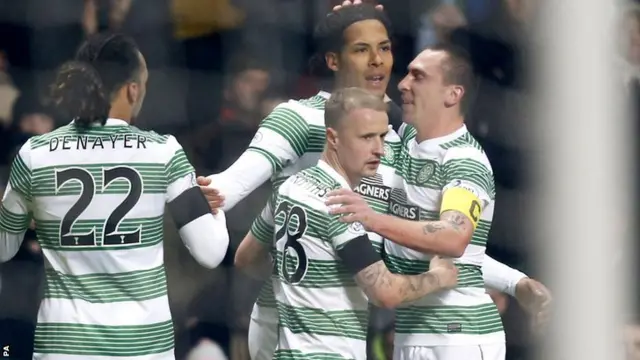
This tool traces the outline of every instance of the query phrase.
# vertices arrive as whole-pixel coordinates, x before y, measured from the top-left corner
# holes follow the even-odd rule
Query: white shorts
[[[278,338],[278,328],[277,324],[261,322],[251,318],[248,333],[248,347],[251,360],[272,360],[277,346]]]
[[[393,360],[505,360],[506,352],[506,347],[504,343],[499,344],[481,345],[445,346],[424,347],[414,346],[394,347]]]

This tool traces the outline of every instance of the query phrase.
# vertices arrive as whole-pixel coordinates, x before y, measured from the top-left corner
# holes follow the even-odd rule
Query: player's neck
[[[325,150],[322,155],[321,159],[326,163],[332,168],[348,182],[351,189],[355,189],[361,180],[361,175],[351,175],[351,177],[340,164],[336,155]]]
[[[130,124],[131,122],[131,110],[123,109],[117,106],[112,106],[108,114],[109,118],[117,119],[122,120]]]
[[[443,114],[440,116],[428,119],[429,120],[424,119],[418,120],[414,125],[416,132],[416,141],[419,143],[426,140],[442,137],[453,133],[459,129],[464,123],[464,117],[459,114],[451,115],[447,114]]]

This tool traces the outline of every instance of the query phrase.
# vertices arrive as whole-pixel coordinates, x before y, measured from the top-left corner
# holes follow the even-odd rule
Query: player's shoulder
[[[272,120],[278,120],[292,122],[298,121],[303,122],[308,122],[307,120],[312,118],[316,115],[323,114],[325,99],[319,96],[314,96],[314,97],[303,99],[291,99],[276,106],[268,116],[266,119]]]
[[[302,106],[309,109],[319,110],[323,111],[326,103],[326,98],[318,94],[311,97],[297,100],[291,100],[290,102],[297,105]]]
[[[491,170],[490,162],[484,150],[478,141],[468,132],[465,132],[458,137],[450,141],[444,143],[439,146],[443,149],[443,163],[447,163],[452,161],[459,162],[470,161],[480,163],[485,166],[489,170]]]
[[[74,125],[70,124],[65,125],[61,126],[48,133],[39,135],[32,136],[26,144],[22,147],[27,146],[31,149],[36,149],[45,145],[47,145],[54,139],[77,134],[77,130]]]

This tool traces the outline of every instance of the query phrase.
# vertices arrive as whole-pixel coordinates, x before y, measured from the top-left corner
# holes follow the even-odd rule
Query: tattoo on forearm
[[[461,214],[456,212],[457,213],[451,213],[447,218],[447,222],[451,225],[453,229],[459,232],[463,230],[463,227],[466,219],[464,215]]]
[[[392,294],[396,294],[401,303],[412,302],[442,288],[441,287],[438,277],[431,273],[425,273],[417,275],[400,275],[390,273],[382,261],[381,261],[362,270],[356,277],[356,281],[369,297],[370,299],[375,300],[375,293],[380,292]]]
[[[431,273],[424,273],[419,275],[407,276],[402,277],[406,282],[407,286],[402,286],[400,289],[401,298],[403,303],[411,302],[421,298],[441,288],[438,277]]]
[[[433,234],[446,228],[443,224],[436,222],[432,222],[434,223],[429,223],[424,226],[422,231],[426,234]]]
[[[457,232],[463,232],[468,224],[468,220],[466,216],[459,212],[455,211],[448,211],[443,214],[442,218],[438,221],[428,222],[423,228],[423,233],[426,235],[432,235],[447,228],[450,228]]]

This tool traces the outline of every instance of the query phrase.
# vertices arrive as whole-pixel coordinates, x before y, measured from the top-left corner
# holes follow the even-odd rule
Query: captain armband
[[[446,189],[443,196],[440,212],[441,214],[447,211],[457,211],[462,213],[470,219],[475,230],[479,220],[482,211],[481,200],[473,192],[467,189],[459,187],[451,187],[453,188]]]

